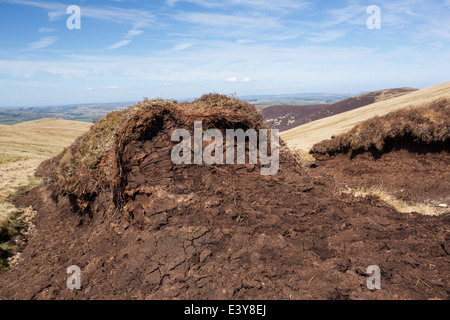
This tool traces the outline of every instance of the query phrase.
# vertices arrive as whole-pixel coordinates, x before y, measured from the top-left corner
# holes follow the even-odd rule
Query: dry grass
[[[0,220],[4,220],[18,209],[8,200],[18,191],[22,190],[31,186],[38,186],[39,180],[34,175],[35,170],[42,161],[56,155],[73,142],[75,138],[87,131],[91,125],[87,123],[53,119],[42,119],[9,126],[4,125],[0,126]]]
[[[298,152],[297,153],[300,159],[301,166],[305,168],[306,167],[310,167],[316,163],[316,158],[311,154],[310,153],[303,150],[298,150]]]
[[[342,193],[351,194],[355,197],[371,198],[373,205],[382,206],[386,204],[391,206],[395,208],[398,212],[405,213],[418,213],[424,215],[432,216],[436,216],[449,213],[449,210],[446,208],[440,208],[426,202],[416,203],[409,203],[401,199],[396,198],[380,187],[372,187],[368,188],[364,188],[352,189],[348,188],[341,190]]]
[[[348,131],[361,122],[377,116],[382,116],[394,111],[409,107],[419,107],[439,98],[450,98],[450,82],[449,82],[417,91],[398,97],[383,101],[316,121],[310,123],[281,133],[282,138],[290,148],[297,150],[299,149],[309,151],[313,145],[321,141],[328,139],[332,136],[337,136]]]
[[[383,90],[378,91],[379,93],[375,99],[375,102],[380,102],[384,101],[398,97],[405,95],[408,92],[405,90],[412,90],[416,91],[415,89],[407,88],[400,88],[398,89],[403,89],[406,91],[404,92],[391,92],[393,91],[389,89]]]
[[[357,125],[350,131],[331,140],[326,140],[314,145],[311,151],[312,154],[331,155],[338,153],[346,153],[349,151],[382,151],[386,144],[395,142],[401,139],[406,138],[417,143],[423,143],[428,144],[446,142],[450,137],[450,99],[440,98],[436,100],[419,107],[401,109],[381,117],[375,117]]]
[[[15,236],[16,230],[17,217],[22,213],[22,209],[17,208],[14,203],[17,198],[39,185],[40,180],[33,175],[41,162],[58,154],[78,137],[90,128],[91,124],[87,123],[53,119],[41,119],[41,120],[26,122],[10,126],[0,125],[0,273],[7,270],[9,266],[7,259],[13,256],[15,248],[6,242]]]

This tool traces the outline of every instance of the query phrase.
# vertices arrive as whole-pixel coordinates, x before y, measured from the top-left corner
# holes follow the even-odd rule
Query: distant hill
[[[303,119],[307,118],[310,114],[315,114],[325,109],[331,105],[324,104],[313,104],[311,105],[298,106],[288,105],[276,105],[265,108],[261,111],[266,125],[272,128],[280,129],[282,131],[288,130],[292,126],[299,126],[299,119]]]
[[[396,88],[371,92],[348,98],[333,104],[319,104],[299,106],[283,105],[278,105],[265,108],[261,111],[266,124],[271,127],[284,131],[327,117],[368,105],[377,102],[383,101],[403,95],[418,90],[411,88]]]
[[[346,98],[353,96],[355,94],[347,93],[338,94],[332,93],[303,93],[301,94],[265,95],[245,96],[238,97],[241,100],[243,100],[255,106],[259,110],[263,109],[268,106],[281,105],[300,106],[318,104],[332,104],[340,101]]]
[[[356,124],[376,116],[381,116],[394,111],[409,107],[415,107],[442,97],[445,98],[450,98],[450,82],[446,82],[435,86],[416,91],[412,91],[406,94],[389,99],[380,101],[361,107],[335,115],[314,121],[283,132],[281,136],[286,143],[293,149],[309,151],[314,144],[346,132],[353,128]],[[389,96],[389,92],[385,93],[378,98],[385,96]]]
[[[33,107],[13,108],[0,108],[0,124],[9,125],[36,120],[50,118],[87,122],[92,123],[104,117],[109,112],[117,110],[122,110],[134,104],[134,102],[119,102],[117,103],[89,104],[83,104],[60,106]]]

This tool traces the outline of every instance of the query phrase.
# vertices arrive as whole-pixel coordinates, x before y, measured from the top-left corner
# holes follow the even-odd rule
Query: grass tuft
[[[448,210],[435,207],[435,206],[429,203],[424,202],[416,203],[411,203],[407,202],[400,198],[396,198],[380,187],[371,187],[369,188],[364,188],[352,189],[348,188],[341,191],[344,193],[351,194],[356,197],[369,198],[373,206],[383,206],[386,204],[391,206],[395,208],[398,212],[405,213],[413,213],[413,212],[429,216],[438,216],[443,214],[448,213]]]

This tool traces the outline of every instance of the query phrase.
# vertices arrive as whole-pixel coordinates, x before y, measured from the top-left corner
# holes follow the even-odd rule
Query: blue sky
[[[422,88],[450,80],[450,0],[431,1],[427,0],[392,1],[384,0],[313,1],[305,0],[164,0],[152,1],[134,0],[66,1],[0,0],[0,106],[30,106],[96,102],[134,101],[147,97],[156,97],[180,99],[194,97],[210,92],[244,95],[326,92],[340,93],[357,92],[404,86]],[[381,10],[381,30],[367,28],[367,7],[376,4]],[[66,23],[69,16],[66,8],[75,4],[81,8],[81,29],[68,29]]]

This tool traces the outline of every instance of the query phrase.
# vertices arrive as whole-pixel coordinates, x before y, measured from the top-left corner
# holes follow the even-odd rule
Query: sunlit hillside
[[[281,133],[283,140],[292,148],[298,150],[309,151],[313,145],[321,141],[329,139],[334,136],[347,132],[357,124],[376,116],[381,116],[400,109],[411,106],[411,107],[420,106],[442,97],[450,98],[450,82],[444,83],[417,91],[398,97],[368,105],[363,107],[326,118],[315,121],[310,123]]]
[[[55,156],[91,127],[90,123],[53,119],[42,119],[9,126],[7,125],[0,125],[0,220],[15,210],[15,206],[6,199],[22,188],[26,188],[30,186],[37,185],[38,182],[34,176],[34,172],[39,164],[44,160]]]

